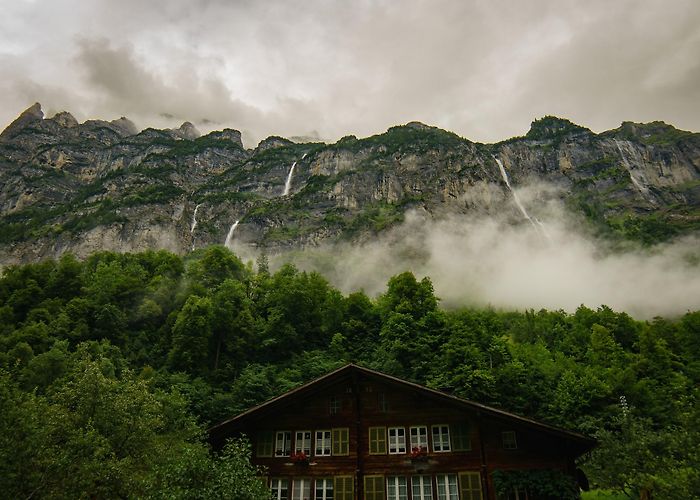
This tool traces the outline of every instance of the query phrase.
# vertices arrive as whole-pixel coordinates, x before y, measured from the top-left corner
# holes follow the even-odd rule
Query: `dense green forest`
[[[384,294],[374,299],[359,291],[345,296],[318,274],[301,272],[289,264],[272,273],[265,258],[246,265],[225,248],[213,246],[181,257],[163,251],[134,254],[97,253],[81,263],[68,255],[56,261],[5,268],[0,285],[0,492],[12,498],[142,497],[147,498],[221,498],[226,491],[239,491],[239,498],[264,498],[265,490],[248,461],[249,451],[245,441],[233,442],[219,454],[209,453],[204,430],[207,426],[351,361],[463,397],[596,436],[601,446],[581,464],[593,485],[636,495],[644,487],[657,498],[698,498],[700,485],[700,312],[689,312],[680,318],[640,321],[605,307],[594,310],[582,306],[572,314],[561,311],[506,312],[489,309],[442,310],[428,277],[418,281],[409,271],[391,278]]]

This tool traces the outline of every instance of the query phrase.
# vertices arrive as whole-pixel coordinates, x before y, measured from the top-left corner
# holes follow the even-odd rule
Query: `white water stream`
[[[614,141],[620,154],[623,164],[630,176],[631,181],[640,193],[644,199],[653,205],[657,204],[650,194],[649,189],[640,182],[633,171],[633,167],[627,158],[619,141],[616,138]]]
[[[237,219],[231,226],[227,234],[224,244],[226,247],[230,249],[230,247],[232,240],[233,234],[239,223]]]
[[[286,179],[284,190],[282,196],[286,196],[290,193],[292,180],[293,175],[296,164],[297,166],[297,161],[295,161],[292,165],[289,171],[288,175]],[[306,152],[302,157],[300,161],[304,159],[306,156]]]
[[[516,192],[512,188],[511,184],[510,184],[508,175],[502,163],[498,158],[494,157],[494,159],[497,163],[499,167],[502,178],[511,193],[516,204],[519,209],[525,218],[537,229],[537,225],[530,216],[521,202]]]
[[[196,220],[198,210],[202,204],[197,204],[195,207],[192,220],[190,233],[193,234],[195,229],[197,225],[197,218]]]

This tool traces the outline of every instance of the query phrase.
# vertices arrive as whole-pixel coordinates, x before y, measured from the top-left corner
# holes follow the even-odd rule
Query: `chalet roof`
[[[424,386],[373,370],[353,364],[348,364],[340,368],[249,409],[231,418],[212,426],[208,431],[213,440],[219,438],[242,427],[251,420],[258,419],[275,413],[286,406],[292,404],[297,398],[306,396],[328,387],[348,377],[360,376],[419,392],[426,397],[457,407],[474,411],[478,414],[486,415],[525,426],[572,441],[580,447],[582,454],[596,446],[596,440],[582,434],[544,423],[486,405],[454,396],[447,393]]]

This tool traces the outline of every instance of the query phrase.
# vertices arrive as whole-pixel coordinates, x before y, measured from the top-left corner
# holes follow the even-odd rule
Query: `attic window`
[[[388,410],[388,402],[385,393],[381,392],[382,393],[378,393],[378,411],[381,412],[387,412]]]
[[[502,431],[502,443],[503,449],[512,450],[517,449],[517,444],[516,435],[515,431]]]
[[[332,396],[330,399],[329,406],[329,411],[330,415],[334,415],[339,413],[342,408],[342,403],[341,399],[336,396]]]

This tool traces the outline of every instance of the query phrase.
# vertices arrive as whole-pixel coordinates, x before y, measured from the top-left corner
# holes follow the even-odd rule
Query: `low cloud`
[[[563,212],[554,213],[550,202],[548,214],[542,216],[544,231],[537,230],[527,222],[512,225],[511,212],[506,216],[449,217],[436,221],[426,212],[410,212],[404,223],[377,240],[357,246],[341,245],[305,251],[302,255],[279,255],[277,261],[291,259],[303,269],[318,270],[345,292],[363,289],[371,296],[383,292],[389,277],[409,269],[419,277],[429,276],[445,307],[476,306],[491,306],[502,309],[561,309],[572,312],[581,304],[594,308],[605,305],[644,320],[658,316],[676,316],[699,308],[700,286],[700,239],[689,238],[649,249],[614,250],[604,242],[573,228],[580,227]]]

